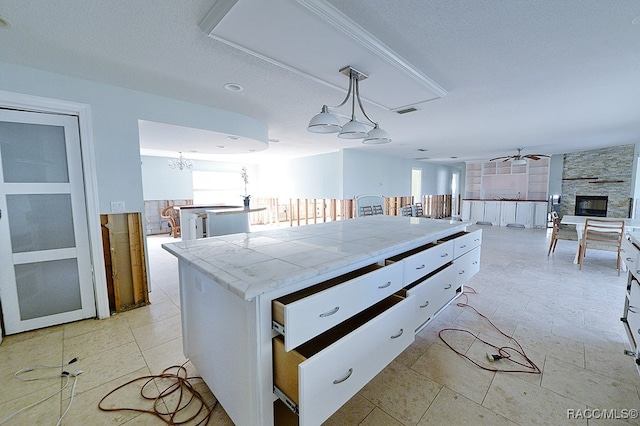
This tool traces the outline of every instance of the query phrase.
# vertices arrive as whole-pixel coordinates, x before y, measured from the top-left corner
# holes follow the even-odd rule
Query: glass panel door
[[[95,305],[84,196],[77,117],[6,110],[0,110],[0,267],[3,277],[0,283],[0,297],[6,334],[10,334],[95,316]]]

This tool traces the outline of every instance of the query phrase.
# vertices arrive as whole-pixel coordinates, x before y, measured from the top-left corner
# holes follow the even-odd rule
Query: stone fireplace
[[[608,196],[594,196],[576,195],[575,210],[575,216],[584,216],[607,217],[607,212]]]

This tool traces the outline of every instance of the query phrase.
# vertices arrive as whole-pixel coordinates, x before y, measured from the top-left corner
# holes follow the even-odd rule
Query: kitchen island
[[[298,416],[300,424],[320,424],[348,400],[412,342],[415,334],[462,291],[462,285],[479,270],[481,230],[467,231],[468,223],[408,217],[369,216],[361,218],[282,229],[229,235],[162,245],[179,259],[183,350],[236,425],[267,425],[278,423],[281,416]]]

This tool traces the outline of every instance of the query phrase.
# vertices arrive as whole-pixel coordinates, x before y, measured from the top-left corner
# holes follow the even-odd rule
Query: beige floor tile
[[[144,360],[153,374],[159,374],[166,368],[177,365],[181,365],[186,361],[187,361],[182,352],[182,338],[178,338],[168,342],[148,349],[143,351]]]
[[[323,423],[323,426],[334,426],[357,425],[361,423],[374,409],[375,405],[359,394],[356,394],[335,413]]]
[[[478,368],[459,356],[455,354],[452,350],[441,345],[432,345],[423,356],[418,359],[411,368],[415,371],[448,388],[463,395],[468,398],[480,404],[484,398],[495,373],[482,370]]]
[[[163,320],[157,321],[147,325],[134,329],[133,334],[141,350],[145,350],[158,345],[168,342],[177,338],[181,338],[181,320],[180,315]]]
[[[62,328],[54,332],[38,335],[28,340],[24,340],[5,346],[0,346],[0,384],[0,404],[18,397],[23,396],[60,381],[54,378],[44,380],[28,381],[18,380],[13,376],[17,371],[31,366],[57,366],[62,364]],[[23,378],[28,379],[37,377],[54,376],[62,372],[62,368],[38,368],[20,375]]]
[[[504,374],[497,374],[482,405],[496,413],[517,423],[527,425],[534,424],[557,425],[564,424],[587,425],[586,420],[573,420],[567,418],[567,409],[583,409],[587,406],[536,385]]]
[[[171,300],[159,303],[155,303],[119,314],[121,316],[125,318],[132,330],[174,317],[180,317],[180,310]]]
[[[375,408],[360,424],[360,426],[401,426],[402,424],[379,408]]]
[[[627,385],[619,381],[603,375],[547,356],[543,374],[542,387],[553,391],[592,408],[603,409],[631,409],[640,407],[640,400],[636,387]],[[640,419],[636,419],[635,424],[640,424]]]
[[[433,344],[431,340],[425,338],[417,334],[413,343],[399,355],[396,357],[395,361],[407,367],[411,367],[411,365],[415,363],[419,357],[423,355],[429,347]]]
[[[134,341],[134,337],[128,325],[125,321],[117,321],[110,327],[103,327],[99,328],[95,331],[85,333],[72,337],[64,339],[64,359],[68,360],[75,357],[80,360],[103,351],[117,347]]]
[[[359,392],[360,394],[402,423],[408,425],[417,423],[429,406],[441,388],[439,384],[396,362],[392,362]]]
[[[561,336],[550,333],[542,332],[525,324],[519,324],[513,336],[518,340],[523,347],[528,348],[535,348],[537,351],[554,357],[563,360],[579,367],[584,367],[585,363],[584,356],[584,345],[581,341],[565,336]]]
[[[64,325],[56,325],[58,326],[53,326],[21,333],[11,335],[3,336],[2,343],[0,347],[4,348],[13,344],[29,340],[41,336],[51,333],[61,333],[63,329]]]
[[[61,382],[46,381],[47,385],[35,391],[11,400],[0,405],[0,422],[12,415],[4,424],[8,426],[19,425],[35,425],[48,424],[55,425],[61,415],[60,408],[61,395],[57,392],[61,389]],[[56,394],[45,401],[14,415],[18,411],[50,396]]]
[[[486,426],[515,426],[518,424],[501,416],[473,401],[444,387],[440,392],[420,421],[417,426],[461,425]]]
[[[68,413],[65,417],[65,424],[72,425],[111,425],[122,424],[142,414],[131,411],[102,411],[97,407],[100,400],[119,386],[131,380],[149,375],[149,370],[145,367],[136,371],[126,374],[111,381],[104,383],[85,392],[76,394]],[[136,382],[121,389],[106,398],[103,407],[108,408],[123,408],[146,409],[152,405],[141,397],[140,392],[143,382]],[[67,394],[62,402],[63,410],[68,404],[71,396]],[[83,379],[81,374],[77,380]]]
[[[622,382],[632,387],[640,385],[637,369],[632,357],[624,354],[625,346],[622,344],[611,344],[608,348],[600,347],[585,346],[586,369],[599,373]]]
[[[145,367],[144,359],[136,343],[131,342],[120,346],[103,351],[79,360],[76,368],[83,371],[79,378],[77,386],[77,392],[81,393],[94,388],[106,382],[108,382]]]
[[[103,329],[108,329],[125,320],[119,314],[115,314],[105,319],[90,319],[69,323],[64,325],[64,338],[67,339],[75,337],[84,334],[97,331]]]

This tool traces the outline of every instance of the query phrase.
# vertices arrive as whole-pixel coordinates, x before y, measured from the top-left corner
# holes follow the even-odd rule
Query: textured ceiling
[[[0,14],[14,24],[11,28],[0,29],[0,60],[149,92],[246,114],[269,125],[269,138],[280,140],[266,150],[248,155],[248,161],[291,155],[309,155],[345,148],[362,149],[406,158],[429,157],[431,161],[446,162],[483,159],[514,153],[516,148],[525,147],[523,153],[553,154],[640,142],[640,26],[631,23],[640,13],[640,3],[636,0],[534,1],[473,0],[463,1],[419,0],[328,0],[335,7],[447,91],[446,96],[423,104],[416,113],[401,115],[366,104],[367,113],[391,134],[393,143],[381,146],[364,146],[358,141],[344,141],[333,136],[306,133],[306,125],[322,104],[339,103],[344,93],[242,52],[205,35],[197,26],[214,4],[212,0],[175,1],[171,0],[2,0]],[[240,83],[245,90],[234,94],[223,89],[224,83]],[[176,141],[174,151],[191,151],[187,142]],[[253,24],[241,29],[249,34],[258,26]],[[153,148],[153,136],[140,145]],[[268,27],[271,18],[263,16],[261,20]],[[366,79],[360,88],[366,98]],[[296,28],[302,35],[307,28]]]

